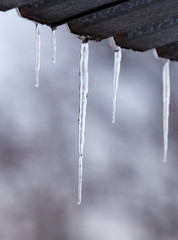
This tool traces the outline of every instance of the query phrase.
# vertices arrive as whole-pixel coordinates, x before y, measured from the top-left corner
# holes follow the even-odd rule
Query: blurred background
[[[127,50],[123,51],[118,97],[117,114],[116,124],[111,124],[113,67],[113,52],[107,40],[99,43],[91,42],[90,47],[89,74],[89,91],[84,158],[83,202],[81,206],[77,206],[78,162],[78,108],[79,83],[78,74],[80,47],[81,41],[71,34],[66,26],[60,26],[57,30],[57,63],[53,67],[52,60],[52,36],[51,29],[46,26],[42,26],[42,34],[40,84],[38,89],[34,88],[35,74],[35,24],[18,16],[15,10],[0,14],[0,187],[0,239],[5,240],[90,240],[94,239],[127,240],[174,240],[178,239],[178,113],[178,74],[177,63],[171,62],[171,94],[168,162],[163,164],[162,110],[162,62],[155,59],[151,51],[140,53]]]

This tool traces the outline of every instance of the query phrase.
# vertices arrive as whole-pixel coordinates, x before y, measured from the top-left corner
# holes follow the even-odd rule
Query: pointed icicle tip
[[[83,156],[79,156],[79,175],[78,190],[78,200],[77,204],[80,205],[81,205],[82,199],[82,179],[83,175],[82,177],[83,173]]]
[[[169,114],[170,96],[170,60],[166,59],[162,59],[163,61],[163,74],[162,78],[163,84],[163,141],[164,151],[163,158],[163,162],[166,162],[167,160],[168,145],[168,141],[169,123]]]
[[[85,132],[86,117],[87,107],[88,87],[88,67],[89,49],[88,42],[84,41],[82,41],[81,48],[80,59],[79,78],[80,78],[79,89],[80,94],[79,95],[79,134],[79,170],[78,189],[78,205],[80,205],[82,200],[82,191],[83,171],[83,154],[84,150]]]
[[[36,71],[35,86],[36,88],[39,87],[39,83],[40,67],[40,56],[41,52],[40,54],[41,48],[41,28],[39,23],[34,24],[36,25]]]

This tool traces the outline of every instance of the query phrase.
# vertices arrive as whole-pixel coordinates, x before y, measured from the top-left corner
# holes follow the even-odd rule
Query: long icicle
[[[39,82],[40,66],[40,58],[41,42],[41,28],[39,24],[37,22],[36,24],[36,74],[35,83],[35,87],[39,87]]]
[[[56,56],[57,48],[56,33],[56,29],[54,28],[52,28],[52,32],[53,42],[53,52],[52,63],[55,64],[56,62]]]
[[[164,152],[163,161],[165,162],[167,161],[168,143],[168,139],[169,121],[169,114],[170,96],[170,60],[164,60],[163,65],[163,134],[164,148]]]
[[[122,49],[118,46],[116,46],[114,50],[114,72],[113,85],[112,102],[112,123],[115,123],[116,116],[116,112],[117,96],[119,82],[120,70],[121,61],[122,57]]]
[[[80,205],[82,200],[82,187],[83,169],[83,154],[84,148],[85,132],[86,114],[87,108],[88,88],[88,67],[89,49],[88,42],[85,42],[83,41],[81,46],[80,61],[79,78],[80,76],[80,94],[79,117],[79,173],[78,192],[78,205]]]

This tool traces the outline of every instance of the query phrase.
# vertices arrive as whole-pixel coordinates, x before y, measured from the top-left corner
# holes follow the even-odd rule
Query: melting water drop
[[[164,59],[163,62],[163,134],[164,148],[164,152],[163,161],[165,162],[167,161],[168,143],[168,139],[169,115],[170,96],[170,60],[168,60]]]
[[[41,41],[41,28],[39,24],[37,22],[36,24],[36,74],[35,83],[35,87],[39,87],[39,83],[40,67],[40,57]]]
[[[86,114],[87,108],[88,88],[88,67],[89,49],[88,42],[82,42],[81,48],[80,59],[80,67],[79,71],[80,83],[80,96],[79,115],[79,173],[78,192],[78,205],[80,205],[82,200],[82,185],[83,165],[83,154],[84,148],[85,132]]]
[[[53,44],[53,52],[52,63],[55,64],[56,62],[56,56],[57,48],[56,33],[56,29],[53,28],[52,30]]]
[[[122,56],[122,50],[118,45],[116,48],[115,46],[114,53],[114,71],[113,86],[112,103],[112,123],[115,123],[116,113],[117,94],[118,90],[119,78],[120,72],[120,68]]]

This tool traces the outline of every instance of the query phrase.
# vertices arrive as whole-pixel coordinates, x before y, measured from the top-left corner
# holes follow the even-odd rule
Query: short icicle
[[[53,44],[53,52],[52,63],[55,64],[56,62],[56,58],[57,48],[56,33],[56,28],[52,28],[52,32]]]
[[[112,123],[115,123],[116,116],[116,112],[117,96],[119,82],[120,70],[120,69],[122,54],[122,49],[118,46],[116,46],[114,50],[114,72],[113,85],[112,102]]]
[[[154,47],[153,51],[153,55],[156,60],[160,60],[161,59],[158,55],[157,51]]]
[[[83,41],[81,46],[80,61],[79,78],[80,76],[80,94],[79,99],[80,97],[79,110],[79,173],[78,192],[78,205],[80,205],[82,200],[82,188],[83,168],[83,156],[84,146],[85,134],[86,114],[87,108],[88,88],[88,67],[89,49],[88,42],[84,41]]]
[[[36,24],[36,74],[35,83],[35,87],[39,87],[39,82],[40,66],[40,58],[41,42],[41,28],[39,24],[37,22]]]
[[[164,148],[164,152],[163,161],[165,162],[167,161],[168,143],[169,118],[169,114],[170,96],[170,60],[163,59],[163,134]]]

